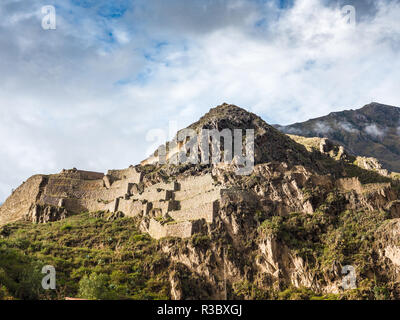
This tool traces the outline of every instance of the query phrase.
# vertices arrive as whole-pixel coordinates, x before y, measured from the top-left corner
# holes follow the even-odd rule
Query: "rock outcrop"
[[[44,223],[62,220],[68,217],[68,212],[65,208],[61,207],[57,207],[50,205],[43,205],[35,204],[33,205],[32,205],[26,217],[27,220],[32,222],[35,223]]]

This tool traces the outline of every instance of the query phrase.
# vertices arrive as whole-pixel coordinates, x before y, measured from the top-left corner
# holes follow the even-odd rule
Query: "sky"
[[[0,202],[32,174],[56,173],[67,167],[104,172],[108,169],[123,168],[139,163],[157,143],[149,139],[156,132],[167,132],[171,121],[180,129],[196,120],[210,109],[224,102],[235,104],[256,113],[269,123],[289,124],[328,114],[333,111],[359,108],[373,101],[400,106],[400,2],[386,0],[116,0],[0,0]],[[56,8],[56,30],[42,29],[42,6],[51,5]],[[346,5],[353,5],[356,13],[355,23],[350,23],[340,10]]]

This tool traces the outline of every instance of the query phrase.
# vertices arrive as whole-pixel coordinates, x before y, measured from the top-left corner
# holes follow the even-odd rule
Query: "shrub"
[[[79,282],[79,296],[82,298],[92,300],[111,300],[119,298],[117,293],[112,291],[109,284],[110,277],[105,274],[99,274],[93,273],[89,276],[85,275]]]
[[[313,297],[314,298],[318,296],[311,290],[305,287],[300,288],[291,287],[279,293],[278,296],[280,300],[309,300]]]
[[[68,224],[63,225],[60,229],[60,231],[68,231],[72,229],[73,228],[72,225]]]
[[[123,218],[113,221],[108,221],[102,218],[89,218],[89,212],[69,217],[65,220],[46,224],[34,224],[19,222],[9,225],[9,234],[7,238],[0,239],[0,284],[13,298],[22,299],[62,299],[66,296],[73,297],[83,294],[84,298],[97,299],[157,299],[161,297],[156,286],[152,285],[147,288],[145,284],[157,274],[168,282],[168,260],[157,249],[157,242],[139,231],[134,220],[129,218]],[[43,276],[40,269],[45,265],[52,265],[56,268],[57,276],[57,283],[56,290],[44,291],[41,287],[41,280]],[[165,289],[161,295],[168,300],[168,293]],[[101,290],[96,290],[101,280],[106,282],[100,285]],[[2,296],[7,297],[2,288]]]
[[[207,249],[209,248],[211,244],[211,240],[209,236],[207,235],[198,234],[194,234],[191,239],[191,242],[194,247],[198,247],[203,249]]]
[[[266,290],[262,290],[252,283],[246,280],[246,281],[235,282],[233,285],[233,292],[235,296],[239,299],[256,300],[265,300],[271,298],[271,294],[270,292]]]
[[[270,235],[277,236],[281,230],[283,219],[281,216],[274,216],[270,219],[266,220],[262,223],[261,227],[266,233]]]
[[[255,213],[255,217],[254,217],[257,222],[261,224],[262,223],[267,219],[267,215],[264,211],[258,210]]]

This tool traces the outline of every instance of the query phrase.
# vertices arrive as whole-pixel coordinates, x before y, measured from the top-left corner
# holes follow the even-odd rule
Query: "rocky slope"
[[[284,135],[255,115],[233,105],[224,104],[213,109],[190,127],[197,131],[203,128],[238,128],[255,130],[255,166],[251,175],[237,175],[235,165],[160,164],[153,161],[122,170],[110,170],[106,175],[76,170],[68,170],[56,175],[32,177],[13,193],[0,209],[1,230],[0,255],[11,256],[8,250],[32,257],[33,262],[52,264],[62,271],[63,290],[53,294],[50,299],[64,295],[103,298],[86,292],[100,276],[111,296],[122,298],[157,298],[157,292],[170,299],[210,299],[227,297],[231,299],[381,299],[400,299],[398,279],[400,260],[399,232],[400,210],[400,185],[396,176],[385,171],[375,159],[354,156],[338,145],[326,139]],[[350,290],[343,283],[343,266],[354,266],[357,287]],[[0,264],[0,283],[8,294],[15,295],[12,284],[20,282],[19,273],[12,279],[2,280],[1,271],[9,265]],[[104,250],[105,259],[97,250]]]
[[[325,137],[340,145],[344,146],[346,150],[355,155],[373,157],[379,160],[386,169],[398,172],[400,171],[400,108],[376,103],[371,103],[358,110],[349,110],[338,112],[333,112],[326,116],[321,117],[303,122],[285,126],[275,125],[276,128],[285,133],[308,137]]]

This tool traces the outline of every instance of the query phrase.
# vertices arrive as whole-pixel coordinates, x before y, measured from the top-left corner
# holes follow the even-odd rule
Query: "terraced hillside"
[[[224,104],[213,109],[191,127],[196,129],[251,128],[255,131],[255,165],[250,175],[237,175],[236,164],[161,164],[154,161],[119,170],[110,170],[105,174],[72,169],[53,175],[41,175],[30,178],[14,192],[0,208],[0,298],[61,299],[67,296],[95,299],[115,298],[130,299],[211,299],[227,297],[231,299],[399,299],[400,249],[400,175],[386,171],[376,159],[356,156],[326,138],[308,138],[280,133],[256,116],[236,106]],[[53,265],[58,273],[58,289],[49,293],[40,289],[38,280],[40,267],[47,264]],[[350,265],[355,269],[356,288],[350,289],[343,286],[343,267]]]

